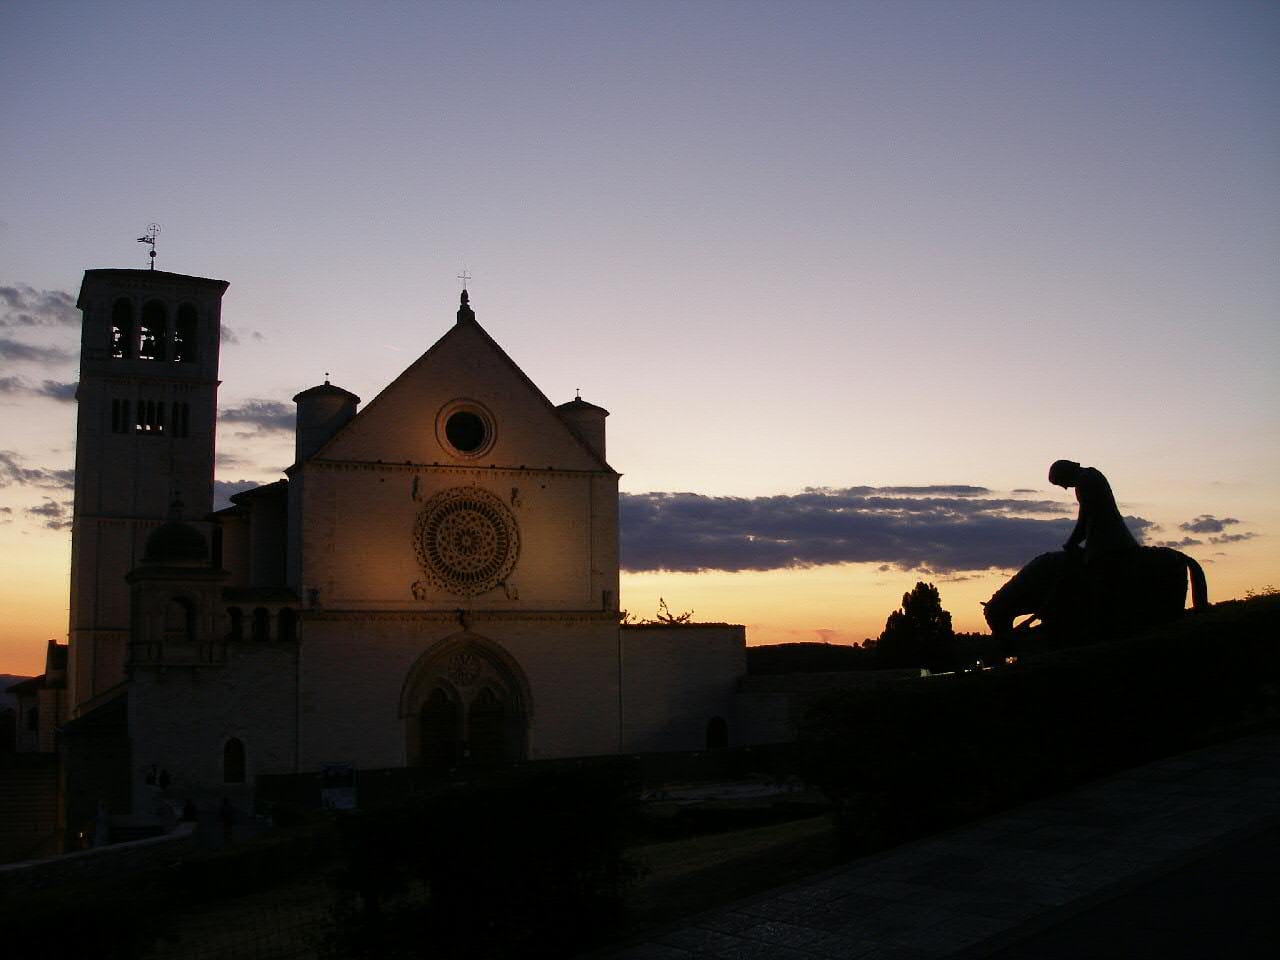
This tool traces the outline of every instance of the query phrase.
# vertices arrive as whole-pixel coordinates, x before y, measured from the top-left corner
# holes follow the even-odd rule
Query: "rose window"
[[[501,584],[514,568],[518,556],[519,540],[515,520],[508,508],[496,496],[477,488],[457,488],[438,493],[428,501],[418,519],[415,532],[415,544],[421,566],[435,586],[454,594],[471,596],[488,591]]]

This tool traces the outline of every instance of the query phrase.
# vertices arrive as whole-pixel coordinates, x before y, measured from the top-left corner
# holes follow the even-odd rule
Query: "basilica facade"
[[[72,718],[64,727],[66,812],[71,821],[105,797],[116,812],[145,816],[162,793],[202,803],[226,798],[245,807],[260,774],[313,772],[332,763],[363,770],[410,766],[446,769],[467,764],[669,750],[693,750],[739,742],[735,695],[746,668],[744,629],[730,624],[623,626],[619,613],[618,474],[606,460],[606,410],[578,398],[554,405],[481,327],[463,290],[456,318],[435,343],[368,404],[329,381],[297,393],[295,460],[282,479],[236,495],[227,509],[212,509],[219,339],[224,281],[146,270],[89,270],[79,295],[83,329],[77,434],[68,679]]]

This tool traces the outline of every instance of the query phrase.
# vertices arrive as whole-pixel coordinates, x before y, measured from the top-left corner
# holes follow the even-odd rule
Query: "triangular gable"
[[[458,322],[321,447],[312,459],[428,464],[468,464],[595,471],[612,469],[560,417],[550,401],[475,319]],[[479,458],[462,458],[438,437],[440,414],[447,406],[459,400],[477,403],[492,417],[494,432],[493,445]]]

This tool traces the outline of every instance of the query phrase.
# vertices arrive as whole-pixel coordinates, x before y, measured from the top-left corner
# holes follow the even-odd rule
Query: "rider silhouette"
[[[1085,564],[1092,564],[1100,557],[1138,549],[1139,545],[1125,524],[1107,479],[1099,470],[1068,460],[1058,460],[1051,465],[1048,478],[1050,483],[1065,488],[1074,487],[1079,505],[1078,521],[1063,548],[1070,553],[1083,542],[1083,556]]]

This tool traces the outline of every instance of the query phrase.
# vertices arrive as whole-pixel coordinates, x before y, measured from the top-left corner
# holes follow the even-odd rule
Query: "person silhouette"
[[[1068,460],[1058,460],[1051,465],[1048,477],[1050,483],[1065,488],[1075,488],[1079,509],[1077,522],[1063,548],[1069,553],[1083,544],[1083,558],[1086,565],[1092,564],[1102,557],[1138,549],[1138,543],[1124,522],[1107,479],[1099,470]]]

